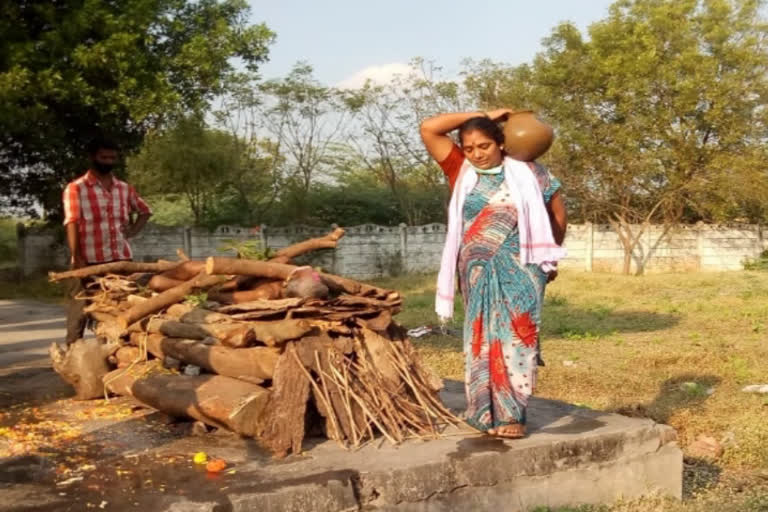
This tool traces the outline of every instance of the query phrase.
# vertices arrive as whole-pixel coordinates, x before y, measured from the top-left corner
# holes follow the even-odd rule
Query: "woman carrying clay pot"
[[[508,108],[494,111],[444,114],[422,121],[421,135],[427,150],[445,172],[452,190],[448,216],[448,231],[438,278],[436,310],[441,319],[450,319],[453,314],[456,269],[465,309],[464,342],[467,406],[466,419],[473,427],[501,437],[516,438],[525,436],[526,408],[535,385],[538,359],[538,338],[545,284],[556,275],[556,263],[566,255],[562,247],[566,226],[565,206],[559,190],[561,183],[540,164],[512,159],[508,154],[532,160],[549,147],[551,131],[531,141],[525,138],[543,125],[532,117],[512,119],[518,114]],[[504,134],[497,123],[508,119],[509,129],[514,121],[522,131],[522,147],[504,149]],[[458,128],[459,148],[447,134]]]

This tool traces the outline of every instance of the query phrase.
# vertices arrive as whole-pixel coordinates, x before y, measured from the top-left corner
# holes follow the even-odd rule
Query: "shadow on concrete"
[[[577,407],[561,401],[533,397],[530,402],[527,426],[528,433],[532,435],[541,433],[554,435],[571,434],[581,434],[594,431],[606,425],[606,422],[600,418],[607,413]],[[463,382],[455,380],[445,379],[444,384],[444,391],[440,394],[443,401],[453,412],[463,412],[466,407]]]

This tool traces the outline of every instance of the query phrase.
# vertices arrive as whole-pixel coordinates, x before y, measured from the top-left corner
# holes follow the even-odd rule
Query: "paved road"
[[[60,305],[29,301],[16,301],[0,300],[0,372],[5,372],[22,368],[38,367],[50,367],[48,348],[53,341],[62,342],[65,336],[65,317],[64,308]]]
[[[69,396],[73,390],[53,372],[47,349],[53,341],[63,343],[65,336],[65,312],[61,305],[30,301],[18,301],[0,300],[0,409],[23,402],[46,402],[53,399]]]

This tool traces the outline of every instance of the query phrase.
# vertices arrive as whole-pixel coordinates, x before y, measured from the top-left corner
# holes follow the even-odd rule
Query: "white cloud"
[[[398,62],[376,66],[369,66],[349,76],[338,83],[336,87],[343,89],[357,89],[362,87],[369,78],[375,85],[384,85],[392,81],[396,75],[406,75],[413,71],[413,68],[407,64]]]

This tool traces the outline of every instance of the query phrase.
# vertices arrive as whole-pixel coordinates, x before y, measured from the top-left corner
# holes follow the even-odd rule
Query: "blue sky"
[[[612,0],[471,0],[460,2],[429,0],[393,0],[387,1],[351,0],[250,0],[253,21],[266,23],[278,36],[270,52],[270,61],[261,68],[263,77],[272,78],[286,74],[297,60],[304,60],[313,65],[317,78],[328,85],[353,84],[364,76],[381,76],[400,71],[411,58],[419,56],[435,60],[449,76],[456,75],[462,59],[469,57],[477,60],[487,58],[511,64],[528,62],[540,48],[540,41],[561,21],[572,21],[582,29],[606,16]]]

